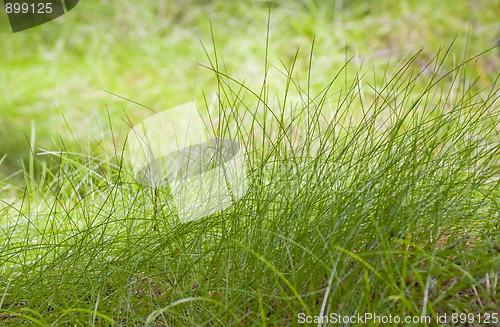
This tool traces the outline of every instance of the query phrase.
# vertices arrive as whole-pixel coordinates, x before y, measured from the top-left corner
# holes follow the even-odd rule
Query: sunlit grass
[[[441,1],[438,5],[433,1],[319,1],[314,0],[277,2],[259,1],[167,1],[147,2],[135,0],[121,3],[94,1],[81,2],[75,10],[52,22],[20,33],[12,34],[5,14],[0,16],[0,47],[3,51],[0,66],[0,113],[2,120],[0,154],[8,154],[0,169],[6,176],[20,169],[19,160],[28,161],[31,126],[35,124],[38,147],[50,148],[60,134],[66,143],[76,138],[83,144],[109,139],[109,125],[119,132],[124,111],[135,122],[149,114],[112,96],[102,90],[110,91],[154,108],[169,108],[192,99],[194,81],[208,91],[216,86],[210,75],[197,71],[196,63],[204,59],[199,40],[209,40],[211,21],[220,51],[226,54],[222,64],[253,89],[258,89],[262,74],[268,9],[271,4],[270,40],[268,51],[272,58],[281,58],[287,66],[294,60],[297,49],[301,49],[295,65],[301,79],[305,78],[309,61],[308,52],[311,42],[315,38],[315,72],[311,77],[311,87],[315,92],[324,87],[323,83],[351,57],[356,65],[374,66],[380,79],[388,61],[392,64],[422,49],[422,53],[412,65],[421,69],[434,56],[442,44],[448,43],[456,36],[455,55],[462,56],[467,45],[473,55],[493,46],[498,28],[498,1]],[[479,58],[475,68],[481,77],[478,88],[488,87],[493,81],[499,68],[498,53],[491,52]],[[72,136],[65,133],[67,124],[71,126]],[[453,59],[446,63],[448,70],[453,67]]]
[[[453,57],[452,47],[442,49],[421,68],[414,63],[424,59],[418,53],[397,64],[388,64],[383,74],[346,56],[344,64],[333,71],[331,80],[313,87],[314,55],[305,71],[295,71],[301,56],[295,54],[288,63],[272,64],[268,55],[262,65],[265,76],[259,87],[251,87],[223,64],[223,56],[206,46],[207,58],[199,69],[212,74],[217,91],[215,96],[206,94],[200,108],[211,137],[237,140],[246,152],[251,187],[245,197],[225,211],[188,223],[180,224],[167,189],[154,189],[137,184],[124,160],[125,140],[117,140],[111,153],[101,144],[86,153],[80,143],[41,153],[53,160],[53,167],[44,171],[36,182],[28,168],[24,172],[27,188],[15,202],[4,204],[0,212],[2,253],[0,321],[4,324],[67,325],[288,325],[297,323],[297,314],[323,315],[374,312],[380,315],[429,315],[455,312],[498,313],[498,267],[500,263],[498,134],[499,94],[498,75],[486,89],[474,68],[484,54],[472,59]],[[283,81],[278,85],[270,85],[270,78]]]

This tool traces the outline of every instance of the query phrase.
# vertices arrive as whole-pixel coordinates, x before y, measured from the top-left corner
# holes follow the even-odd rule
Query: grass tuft
[[[420,52],[395,64],[388,63],[384,74],[367,70],[353,57],[332,73],[332,79],[319,85],[313,81],[313,48],[306,77],[295,72],[299,51],[288,64],[272,64],[266,55],[263,83],[254,89],[223,68],[221,54],[212,58],[208,49],[205,70],[212,72],[218,88],[214,98],[205,94],[201,108],[210,137],[237,140],[246,154],[250,185],[247,194],[232,207],[208,217],[183,224],[179,223],[168,189],[154,189],[137,184],[123,158],[123,145],[116,144],[111,156],[102,150],[80,151],[69,146],[41,153],[50,157],[56,169],[46,169],[37,184],[31,174],[33,163],[26,173],[32,182],[18,199],[0,208],[1,290],[0,322],[5,325],[251,325],[255,324],[286,325],[296,323],[299,313],[318,315],[375,312],[379,315],[428,316],[454,312],[500,312],[498,270],[500,262],[499,203],[499,75],[487,89],[476,85],[481,76],[475,66],[479,56],[457,60],[450,47],[442,49],[422,67]]]

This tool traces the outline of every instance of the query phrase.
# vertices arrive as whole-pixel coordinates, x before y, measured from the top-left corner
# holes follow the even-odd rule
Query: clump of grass
[[[318,92],[312,92],[310,75],[303,82],[295,76],[294,63],[278,68],[265,61],[265,79],[260,90],[250,88],[219,67],[220,58],[210,57],[206,68],[215,74],[218,87],[215,103],[206,97],[206,121],[211,137],[237,140],[247,157],[250,187],[245,197],[223,212],[184,224],[177,222],[176,212],[168,193],[138,185],[123,162],[123,143],[110,156],[84,154],[67,150],[45,152],[58,158],[58,171],[46,170],[40,187],[29,187],[21,198],[0,210],[2,254],[0,318],[3,324],[68,325],[188,325],[288,325],[296,322],[299,313],[317,315],[365,313],[430,316],[457,311],[479,313],[499,311],[499,209],[498,76],[489,89],[475,88],[474,58],[457,62],[452,70],[443,69],[452,48],[442,50],[424,69],[415,70],[418,53],[379,76],[364,75],[361,67],[348,60]],[[282,75],[283,92],[272,96],[267,79],[274,72]]]

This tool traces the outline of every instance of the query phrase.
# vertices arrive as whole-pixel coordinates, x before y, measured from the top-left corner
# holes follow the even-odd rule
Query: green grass
[[[395,65],[389,63],[383,76],[363,73],[363,68],[349,59],[318,92],[311,92],[310,77],[295,78],[294,63],[274,68],[266,60],[265,75],[280,74],[284,82],[282,93],[270,93],[266,80],[257,90],[232,77],[230,72],[218,66],[222,58],[208,55],[208,69],[218,82],[218,99],[205,104],[207,131],[215,137],[237,139],[248,153],[250,188],[244,198],[225,211],[188,223],[178,223],[169,193],[159,188],[159,202],[153,189],[137,185],[123,159],[124,140],[110,156],[85,154],[68,148],[50,154],[57,159],[57,171],[47,170],[38,183],[29,182],[23,195],[1,210],[2,224],[1,320],[3,324],[66,325],[296,325],[298,314],[318,315],[366,313],[429,316],[457,312],[480,314],[498,312],[498,268],[500,264],[498,132],[499,98],[498,76],[488,89],[478,89],[477,58],[455,60],[453,70],[446,69],[453,47],[439,52],[426,69],[415,69],[418,53]]]
[[[344,1],[340,11],[315,1],[295,2],[289,5],[274,5],[269,26],[266,4],[214,2],[210,4],[197,3],[186,11],[181,1],[164,10],[147,11],[134,1],[122,8],[123,18],[111,8],[80,3],[80,13],[53,23],[74,28],[65,30],[45,25],[8,41],[13,46],[0,67],[3,78],[2,118],[13,123],[11,130],[23,136],[9,146],[16,150],[26,143],[25,165],[17,176],[24,183],[2,182],[13,190],[9,199],[0,199],[0,324],[58,326],[297,325],[299,312],[314,315],[370,313],[397,316],[431,316],[461,312],[481,314],[500,312],[499,128],[499,98],[498,49],[490,49],[496,36],[484,37],[495,24],[494,3],[455,2],[452,7],[436,8],[433,3],[405,1],[396,5],[385,2]],[[250,187],[245,197],[224,211],[189,223],[179,223],[168,188],[154,189],[137,184],[126,161],[126,132],[142,118],[190,99],[194,96],[211,137],[236,139],[247,154]],[[41,59],[48,52],[60,56],[59,68]],[[144,23],[154,13],[169,18],[150,25]],[[199,34],[203,45],[184,37],[186,30]],[[25,130],[17,117],[35,112]],[[92,111],[97,126],[79,119]],[[88,39],[69,37],[87,29]],[[22,62],[34,52],[39,58],[32,63]],[[46,107],[55,107],[59,115],[47,115]],[[111,27],[115,28],[107,34],[92,33]],[[100,87],[134,102],[103,92]],[[460,25],[462,16],[472,24]],[[46,43],[33,42],[39,37],[47,39]],[[16,168],[10,159],[8,173]],[[111,21],[98,19],[106,13]]]
[[[308,49],[315,36],[315,73],[311,80],[312,87],[321,89],[333,72],[344,65],[346,52],[356,63],[365,62],[375,66],[380,78],[388,61],[395,63],[407,55],[423,50],[415,66],[424,66],[444,44],[449,44],[456,36],[455,51],[463,54],[468,43],[470,53],[478,53],[492,47],[500,29],[496,13],[500,10],[496,0],[474,1],[398,1],[321,1],[311,0],[282,2],[241,1],[237,4],[226,0],[202,1],[170,1],[146,2],[137,0],[115,3],[88,0],[79,4],[77,9],[52,22],[20,33],[12,34],[5,15],[0,15],[0,47],[2,54],[0,65],[0,114],[2,118],[0,153],[7,155],[1,169],[8,175],[20,169],[19,160],[27,162],[29,155],[29,141],[33,123],[36,128],[37,148],[50,148],[61,135],[64,141],[78,139],[81,143],[100,142],[110,139],[109,125],[113,127],[116,135],[125,130],[123,122],[124,112],[135,123],[151,113],[104,92],[110,91],[159,110],[187,102],[193,97],[193,86],[212,92],[216,86],[210,74],[196,69],[196,64],[204,58],[200,43],[210,42],[212,24],[220,53],[226,54],[222,64],[253,88],[258,88],[263,74],[268,6],[272,4],[272,17],[270,27],[269,57],[282,59],[287,65],[293,60],[297,49],[301,49],[295,68],[304,79],[308,64]],[[493,52],[478,59],[477,69],[481,74],[480,84],[485,88],[493,81],[499,66],[498,53]],[[198,102],[203,100],[197,92]],[[450,59],[447,69],[453,66]]]

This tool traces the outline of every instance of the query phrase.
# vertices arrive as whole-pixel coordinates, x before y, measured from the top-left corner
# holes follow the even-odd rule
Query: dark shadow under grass
[[[293,65],[277,69],[266,62],[266,73],[281,72],[285,92],[272,97],[265,82],[260,90],[251,90],[219,68],[215,57],[207,68],[214,71],[219,86],[215,114],[206,118],[213,137],[236,139],[246,152],[250,186],[245,197],[223,212],[184,224],[179,223],[168,192],[139,186],[122,160],[120,146],[113,157],[94,157],[62,151],[58,155],[59,170],[46,173],[42,183],[30,185],[20,199],[1,207],[0,325],[141,325],[170,326],[193,325],[295,325],[300,315],[323,316],[374,313],[381,316],[426,316],[432,326],[437,315],[465,312],[483,315],[499,312],[500,221],[499,208],[498,78],[488,90],[475,90],[474,58],[457,64],[451,72],[442,69],[451,49],[444,49],[425,69],[417,70],[413,64],[419,55],[412,56],[383,76],[368,77],[348,61],[319,92],[313,94],[307,81],[305,85],[294,78]]]

